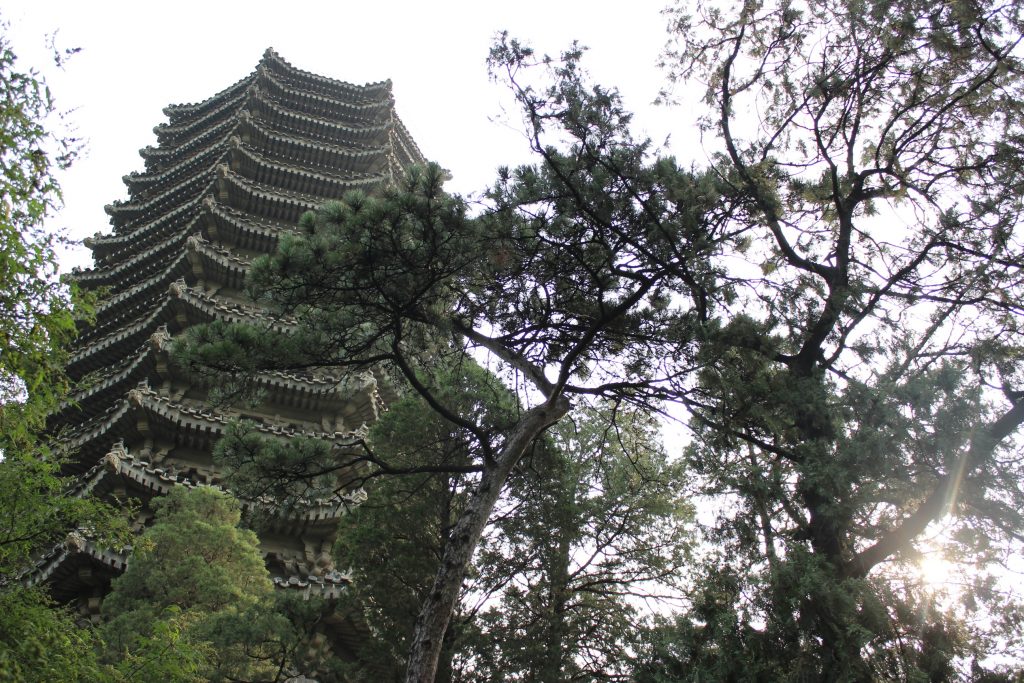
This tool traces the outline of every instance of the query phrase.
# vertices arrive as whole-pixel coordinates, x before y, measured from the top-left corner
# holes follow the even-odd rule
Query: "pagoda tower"
[[[295,230],[300,215],[355,188],[371,192],[389,183],[407,167],[424,159],[394,110],[390,81],[358,86],[300,71],[268,49],[253,73],[203,102],[165,107],[168,121],[154,128],[158,143],[141,150],[146,170],[123,177],[130,198],[107,206],[113,231],[86,239],[96,266],[73,274],[82,289],[105,292],[94,324],[82,330],[67,370],[82,388],[51,421],[73,453],[69,471],[80,476],[80,492],[142,500],[137,526],[141,530],[152,516],[149,501],[176,486],[220,485],[223,476],[210,457],[214,444],[234,417],[252,419],[267,436],[284,439],[300,434],[333,440],[341,445],[355,442],[355,432],[375,420],[382,403],[381,390],[371,373],[344,376],[269,374],[260,378],[263,403],[243,410],[210,407],[206,391],[175,371],[168,357],[169,342],[189,326],[208,322],[269,320],[243,292],[244,277],[252,258],[275,250],[279,234]],[[330,598],[342,590],[347,580],[329,558],[339,515],[359,498],[356,492],[277,511],[260,533],[261,547],[276,587]],[[74,532],[23,578],[27,583],[47,582],[58,601],[77,605],[83,617],[95,620],[112,578],[125,569],[126,555],[96,547],[85,537]],[[274,501],[243,501],[244,507],[274,507]]]

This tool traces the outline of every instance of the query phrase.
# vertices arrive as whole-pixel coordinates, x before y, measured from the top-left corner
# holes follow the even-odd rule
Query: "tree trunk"
[[[569,568],[571,549],[569,529],[564,526],[554,531],[559,534],[559,540],[548,568],[549,594],[548,612],[544,630],[544,655],[535,680],[545,683],[558,683],[565,680],[564,664],[565,654],[568,649],[565,642],[567,637],[566,609],[570,594],[569,585]]]
[[[457,601],[466,570],[496,502],[511,471],[533,441],[549,426],[565,415],[569,407],[568,399],[560,396],[527,411],[515,426],[493,464],[485,469],[480,481],[456,524],[446,545],[434,583],[417,619],[406,672],[406,683],[433,683],[445,634]]]

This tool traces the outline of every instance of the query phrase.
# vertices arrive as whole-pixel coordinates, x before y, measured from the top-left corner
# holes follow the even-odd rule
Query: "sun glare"
[[[936,595],[940,594],[954,599],[959,596],[964,586],[964,567],[958,563],[948,559],[946,548],[951,542],[949,535],[950,528],[943,528],[922,541],[918,546],[919,556],[916,563],[916,573],[918,578],[927,589]]]
[[[956,583],[955,566],[945,559],[940,549],[934,549],[923,553],[917,565],[918,575],[927,587],[933,590],[940,590],[947,592]]]

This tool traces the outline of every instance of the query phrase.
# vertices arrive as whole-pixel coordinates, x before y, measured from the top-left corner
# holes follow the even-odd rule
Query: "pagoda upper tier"
[[[94,255],[95,268],[76,271],[73,276],[84,289],[105,289],[94,323],[83,329],[68,370],[74,379],[105,374],[139,356],[141,346],[160,329],[175,335],[193,324],[213,320],[256,320],[262,315],[244,299],[244,275],[253,257],[275,250],[279,234],[294,230],[301,213],[355,189],[373,192],[424,158],[395,111],[390,80],[358,86],[300,71],[269,49],[251,74],[203,102],[166,106],[167,122],[155,128],[159,144],[142,150],[146,170],[124,176],[129,198],[106,206],[114,230],[85,240]],[[91,392],[90,404],[82,408],[83,415],[94,416],[117,403],[116,392]]]
[[[111,235],[98,234],[85,242],[93,251],[98,270],[118,265],[166,234],[168,217],[174,217],[179,225],[196,217],[205,197],[214,197],[219,205],[264,218],[271,217],[291,226],[303,211],[329,198],[339,198],[349,189],[373,189],[413,164],[422,163],[424,158],[395,111],[390,81],[357,86],[299,71],[269,49],[253,73],[204,102],[166,107],[169,122],[155,128],[160,145],[141,150],[147,170],[124,177],[130,199],[106,206],[114,229]]]

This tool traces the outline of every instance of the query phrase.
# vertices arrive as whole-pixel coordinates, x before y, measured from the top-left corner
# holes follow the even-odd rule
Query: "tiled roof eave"
[[[251,99],[248,110],[265,125],[274,130],[297,133],[314,140],[337,144],[352,144],[373,145],[384,136],[391,127],[391,122],[375,123],[358,126],[347,124],[326,118],[316,117],[289,109],[259,94],[255,94]]]
[[[215,108],[223,101],[245,91],[255,79],[257,74],[255,70],[254,71],[212,96],[196,103],[182,103],[166,105],[163,110],[164,115],[172,119],[180,119],[201,115],[207,110]]]
[[[295,135],[288,135],[276,132],[262,126],[250,119],[243,138],[248,146],[261,149],[264,156],[270,158],[320,172],[331,168],[342,169],[346,172],[357,172],[370,170],[388,150],[388,143],[383,143],[373,147],[356,148],[336,145],[311,140]]]
[[[389,97],[385,97],[375,100],[367,100],[356,102],[328,97],[319,93],[295,87],[280,80],[270,70],[262,70],[259,75],[258,81],[261,87],[267,89],[272,98],[291,109],[307,111],[310,115],[323,118],[330,117],[340,121],[342,120],[357,124],[373,124],[379,122],[384,114],[394,106]]]
[[[228,141],[240,125],[239,120],[224,121],[223,126],[216,130],[217,135],[205,136],[199,140],[203,145],[187,154],[175,159],[173,164],[167,165],[156,171],[129,174],[121,178],[133,197],[145,191],[152,193],[162,188],[170,188],[184,182],[180,179],[193,173],[196,167],[210,167],[217,163]]]
[[[178,236],[190,225],[194,217],[189,214],[198,210],[201,205],[201,196],[179,207],[172,212],[139,227],[131,234],[105,234],[99,233],[85,240],[85,246],[93,251],[94,258],[102,264],[99,268],[78,272],[87,278],[83,281],[88,283],[88,277],[90,273],[98,272],[103,269],[115,267],[131,259],[143,251],[147,251],[155,240],[163,240]]]
[[[212,164],[176,185],[159,194],[149,198],[139,200],[134,198],[126,202],[115,202],[106,206],[105,211],[117,224],[117,229],[124,232],[132,232],[135,228],[163,215],[167,212],[188,204],[206,193],[213,179],[216,162]]]
[[[196,118],[192,118],[175,123],[161,123],[154,127],[153,131],[161,146],[174,146],[195,137],[203,131],[221,122],[244,105],[248,99],[252,88],[251,83],[247,88],[238,92]]]
[[[164,260],[183,249],[187,237],[198,229],[198,216],[192,218],[185,227],[152,246],[135,254],[115,265],[74,272],[70,276],[82,287],[113,287],[115,293],[120,289],[133,287],[152,272],[156,272],[157,268],[150,265],[153,261]]]
[[[314,171],[298,166],[287,165],[275,162],[244,145],[239,145],[232,152],[231,168],[248,178],[253,182],[269,188],[274,188],[283,193],[292,193],[311,197],[314,201],[318,198],[335,196],[339,197],[351,187],[379,182],[380,172],[336,174]],[[269,182],[252,180],[255,177],[271,176]],[[303,190],[289,189],[295,186],[303,187]]]
[[[270,185],[256,182],[230,171],[224,171],[221,175],[221,180],[227,182],[226,194],[231,197],[231,189],[253,199],[253,201],[285,205],[292,208],[294,215],[293,221],[297,221],[299,216],[306,211],[315,209],[326,200],[324,196],[301,192],[282,190]],[[379,185],[384,178],[382,174],[357,179],[347,182],[344,187],[339,187],[339,198],[343,192],[353,189],[371,189]],[[273,215],[274,209],[268,209],[268,215]],[[235,208],[244,208],[235,204]]]

